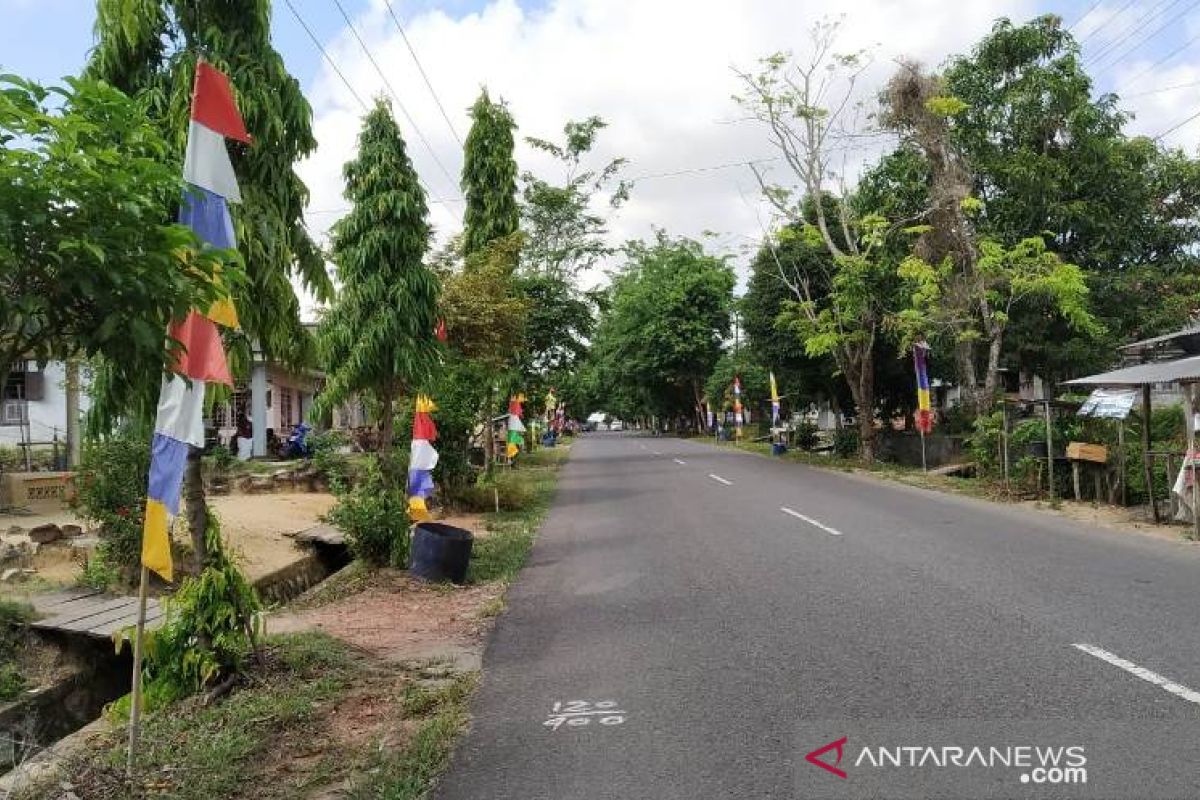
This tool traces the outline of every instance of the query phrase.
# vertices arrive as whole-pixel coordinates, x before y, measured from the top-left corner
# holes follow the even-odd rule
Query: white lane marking
[[[1104,649],[1085,643],[1076,643],[1072,646],[1095,657],[1120,668],[1141,679],[1158,686],[1166,691],[1193,703],[1200,704],[1200,693],[1187,687],[1177,683],[1161,675],[1118,656]]]
[[[639,447],[644,450],[648,449],[647,448],[645,444],[639,444]]]
[[[678,464],[681,465],[686,465],[686,462],[680,459],[674,457],[673,461]]]
[[[652,451],[651,451],[653,455],[659,456],[663,454],[660,451],[654,450]]]
[[[708,477],[724,485],[732,485],[732,482],[722,477],[715,474],[709,473]]]
[[[792,509],[787,507],[780,507],[780,511],[784,513],[799,519],[820,529],[831,535],[841,536],[842,532],[826,525],[814,519]]]

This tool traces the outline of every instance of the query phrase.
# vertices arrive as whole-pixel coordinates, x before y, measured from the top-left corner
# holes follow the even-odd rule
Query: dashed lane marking
[[[709,473],[708,477],[726,486],[732,485],[732,482],[718,475]]]
[[[1108,663],[1120,668],[1133,675],[1185,700],[1200,705],[1200,693],[1147,669],[1096,646],[1084,643],[1074,643],[1073,647]]]
[[[841,536],[842,532],[836,529],[826,525],[817,520],[807,516],[799,512],[787,507],[780,507],[780,511],[816,527],[831,535],[837,536]]]

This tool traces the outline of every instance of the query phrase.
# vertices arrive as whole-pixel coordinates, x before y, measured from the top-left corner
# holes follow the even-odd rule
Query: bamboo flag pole
[[[131,694],[130,719],[128,735],[127,777],[133,779],[135,759],[140,731],[140,722],[142,699],[142,682],[143,638],[145,625],[147,600],[148,569],[144,564],[140,571],[140,578],[138,602],[138,612],[134,643]]]

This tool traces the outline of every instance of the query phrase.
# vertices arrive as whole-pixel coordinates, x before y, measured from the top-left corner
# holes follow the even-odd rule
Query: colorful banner
[[[435,489],[431,471],[437,466],[439,455],[431,443],[437,439],[437,429],[431,415],[437,408],[431,399],[420,394],[415,401],[408,481],[408,509],[410,521],[419,522],[429,519],[427,500]]]
[[[524,439],[525,427],[522,421],[523,413],[522,405],[525,401],[525,396],[521,393],[510,398],[509,405],[509,413],[507,427],[507,433],[506,454],[509,459],[515,458],[525,444]]]
[[[190,447],[204,447],[203,411],[206,382],[233,385],[217,325],[237,328],[238,318],[232,300],[226,296],[202,313],[194,309],[182,320],[175,320],[168,329],[173,357],[172,374],[162,380],[153,438],[142,548],[142,564],[168,581],[174,580],[169,532],[170,524],[179,511],[181,487]],[[196,67],[184,175],[188,187],[179,211],[179,222],[192,228],[200,240],[211,247],[226,249],[236,246],[228,204],[242,199],[224,139],[251,142],[235,103],[227,76],[201,60]]]
[[[743,414],[743,406],[741,400],[741,389],[740,378],[735,375],[733,383],[734,401],[733,407],[734,411],[735,437],[740,438],[742,434]]]
[[[771,398],[772,416],[772,427],[778,427],[780,422],[780,399],[777,388],[776,380],[773,371],[769,373]]]
[[[928,376],[927,363],[930,347],[924,340],[913,344],[913,355],[917,386],[917,409],[915,420],[917,429],[923,434],[929,434],[933,427],[933,415],[931,404],[930,384]]]

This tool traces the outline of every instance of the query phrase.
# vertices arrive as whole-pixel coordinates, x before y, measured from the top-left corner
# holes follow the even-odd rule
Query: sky
[[[653,235],[654,228],[699,239],[744,266],[747,253],[773,219],[747,166],[727,166],[774,155],[765,131],[742,113],[731,97],[739,91],[736,69],[753,70],[759,58],[778,51],[805,52],[811,25],[821,18],[842,18],[839,51],[864,50],[873,62],[860,84],[868,95],[880,87],[903,55],[935,68],[953,54],[966,53],[1001,16],[1020,22],[1044,13],[1060,14],[1082,44],[1084,61],[1099,91],[1119,93],[1122,107],[1134,116],[1127,129],[1195,152],[1200,141],[1200,0],[969,0],[857,0],[853,3],[803,3],[787,0],[389,0],[418,60],[410,52],[384,0],[289,0],[275,0],[273,40],[312,104],[318,151],[297,167],[312,192],[306,220],[319,240],[347,208],[341,193],[341,166],[352,156],[365,101],[387,94],[431,200],[431,220],[441,240],[461,229],[461,145],[469,127],[468,108],[483,87],[508,104],[523,136],[557,139],[566,121],[599,114],[608,124],[594,151],[596,165],[618,156],[628,159],[625,177],[635,179],[631,199],[611,218],[609,237],[613,244]],[[93,42],[94,0],[0,0],[0,70],[48,82],[79,71]],[[519,167],[558,181],[562,170],[522,142],[517,153]],[[786,182],[781,166],[768,163],[769,178]],[[868,148],[849,157],[858,164],[873,155]],[[299,20],[310,29],[329,57],[324,57]],[[604,279],[599,272],[584,279],[593,284]],[[425,85],[417,60],[437,96]]]

